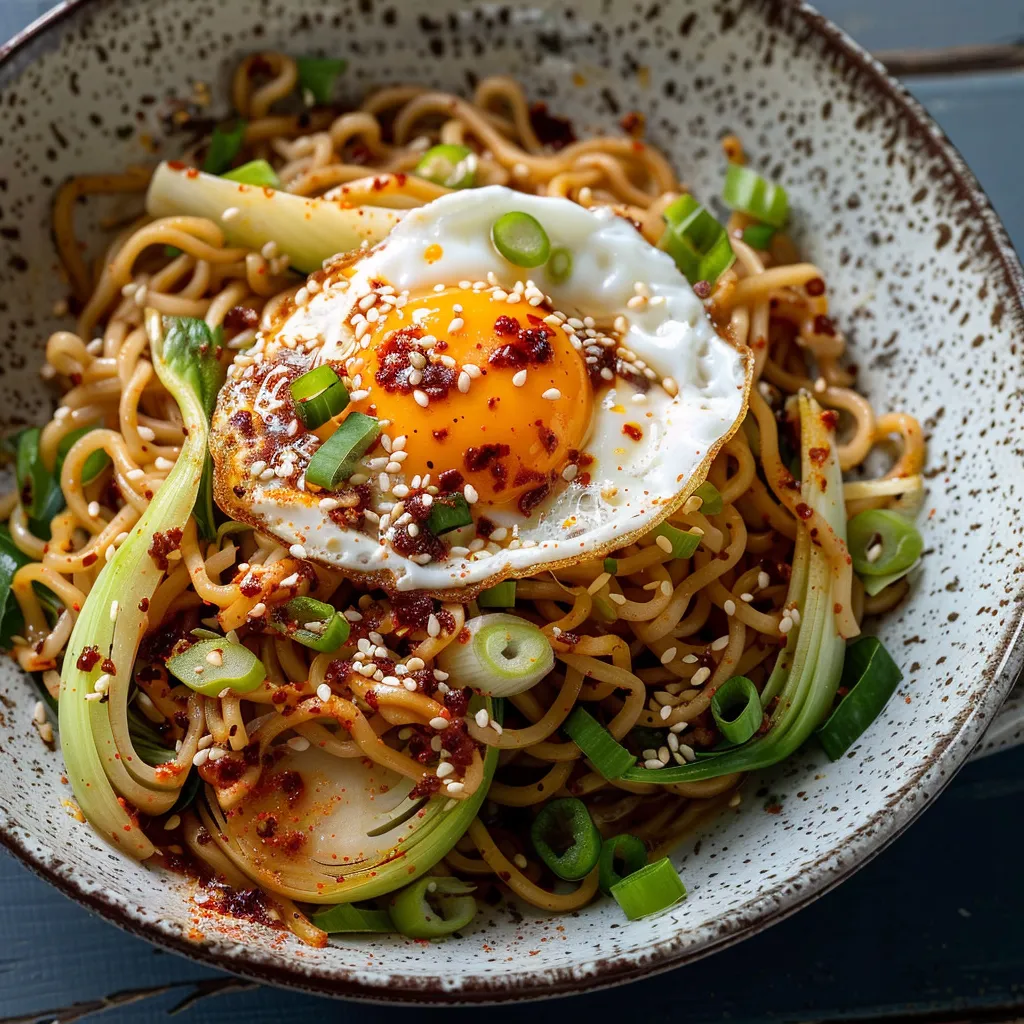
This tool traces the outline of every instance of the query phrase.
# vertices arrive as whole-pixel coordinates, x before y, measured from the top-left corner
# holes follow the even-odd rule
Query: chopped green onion
[[[427,875],[391,896],[388,911],[394,928],[407,938],[432,939],[448,936],[467,926],[475,916],[477,908],[475,899],[470,895],[476,887],[452,876],[431,876]]]
[[[743,230],[742,240],[752,248],[762,251],[768,251],[777,229],[771,225],[763,224],[751,224]]]
[[[604,558],[603,567],[604,571],[612,575],[618,574],[618,560],[614,558]]]
[[[607,780],[617,779],[636,764],[636,757],[621,744],[582,707],[576,707],[566,720],[562,728],[578,746],[597,771]]]
[[[735,259],[726,231],[703,206],[687,193],[674,201],[664,212],[666,227],[658,246],[670,255],[691,285],[703,280],[713,285],[722,273],[730,267]]]
[[[723,737],[731,744],[742,744],[751,738],[761,726],[763,718],[760,696],[752,681],[744,676],[733,676],[716,689],[711,700],[711,711],[716,724]]]
[[[322,909],[309,918],[315,926],[330,934],[347,933],[391,933],[396,929],[387,910],[366,909],[350,904],[340,904]]]
[[[59,483],[64,462],[71,448],[79,439],[100,426],[100,424],[78,428],[70,432],[62,438],[58,444],[56,462],[54,472],[54,479]],[[87,456],[83,464],[81,482],[83,486],[93,482],[111,462],[110,457],[104,449],[96,449]]]
[[[874,637],[861,637],[848,645],[839,690],[845,690],[845,695],[816,733],[824,750],[833,761],[838,760],[877,717],[903,677],[902,673],[880,641]]]
[[[377,419],[358,412],[351,412],[342,422],[334,433],[316,450],[307,467],[306,482],[333,491],[354,473],[360,460],[376,441],[380,433],[380,427]]]
[[[784,188],[766,180],[749,167],[731,163],[727,171],[722,200],[732,209],[744,213],[772,227],[780,228],[785,225],[789,214],[788,199]]]
[[[885,509],[873,509],[859,513],[848,522],[849,549],[855,571],[861,576],[886,576],[910,568],[919,557],[923,549],[923,541],[921,535],[912,522],[898,513]]]
[[[348,63],[342,59],[310,57],[298,57],[296,61],[298,73],[298,86],[303,93],[308,91],[317,103],[325,105],[332,102],[335,82],[339,75],[345,71]]]
[[[284,607],[284,617],[271,616],[270,622],[273,628],[308,648],[324,653],[332,653],[342,646],[348,638],[350,631],[348,620],[329,604],[306,596],[292,598]]]
[[[510,613],[489,613],[468,619],[464,627],[469,636],[467,641],[448,644],[438,656],[439,666],[463,687],[467,686],[487,695],[497,697],[512,696],[528,690],[548,674],[554,666],[554,657],[548,638],[536,625],[525,619]]]
[[[46,540],[50,538],[50,522],[66,505],[59,483],[44,465],[39,449],[41,432],[39,428],[29,428],[19,434],[15,468],[16,480],[20,501],[28,519],[30,531],[36,536]]]
[[[612,888],[625,878],[647,866],[647,849],[642,840],[631,834],[623,833],[607,839],[602,843],[599,860],[599,888],[607,895],[611,895]],[[623,866],[623,872],[617,869],[620,862]]]
[[[447,144],[439,144],[426,151],[414,170],[417,175],[444,187],[455,189],[470,188],[474,183],[478,159],[475,153],[465,145]]]
[[[516,580],[506,580],[490,588],[481,591],[477,598],[478,605],[482,608],[511,608],[515,606],[516,596]]]
[[[706,481],[693,492],[694,496],[700,498],[702,502],[699,511],[706,516],[720,514],[723,510],[723,502],[721,494],[712,483]]]
[[[222,638],[199,641],[168,660],[167,668],[173,675],[195,691],[206,696],[216,697],[226,688],[239,693],[248,693],[259,687],[266,677],[266,670],[256,655],[240,644]]]
[[[558,246],[551,250],[547,265],[547,274],[554,284],[563,284],[571,275],[573,267],[573,256],[571,250],[563,246]]]
[[[471,525],[473,521],[469,504],[462,493],[451,493],[435,497],[431,506],[431,510],[426,522],[427,527],[435,536],[439,536],[450,531]]]
[[[281,185],[280,179],[269,163],[263,159],[258,159],[246,163],[226,172],[221,176],[227,179],[251,186],[279,189]]]
[[[169,245],[164,245],[164,254],[167,259],[172,260],[183,254],[181,253],[184,251],[177,247]]]
[[[204,172],[219,176],[229,170],[242,148],[247,127],[246,121],[240,119],[229,127],[218,126],[212,134],[202,169]]]
[[[224,538],[231,535],[252,531],[253,527],[249,524],[231,520],[227,520],[219,526],[215,538],[218,548],[222,545]]]
[[[611,888],[611,893],[629,920],[636,920],[667,909],[684,899],[687,894],[682,879],[667,857],[646,866],[627,876]]]
[[[533,821],[531,828],[531,839],[538,855],[555,875],[565,880],[579,880],[589,874],[598,863],[601,846],[601,836],[584,803],[576,798],[561,798],[544,805]]]
[[[699,546],[701,537],[695,534],[681,530],[668,523],[662,523],[654,531],[655,537],[665,537],[671,545],[671,557],[676,558],[688,558],[692,556]]]
[[[550,254],[550,242],[547,234],[542,226],[532,215],[519,211],[512,211],[504,214],[494,222],[491,232],[493,244],[500,254],[513,265],[526,268],[532,268],[540,266],[547,262]]]
[[[333,368],[325,364],[304,373],[293,381],[290,386],[297,416],[308,429],[315,429],[335,417],[349,405],[349,393]]]

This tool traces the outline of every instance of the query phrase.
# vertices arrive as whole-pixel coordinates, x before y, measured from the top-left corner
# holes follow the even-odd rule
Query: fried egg
[[[719,338],[696,295],[669,256],[648,244],[631,223],[607,209],[588,210],[566,199],[534,196],[494,186],[457,191],[408,213],[378,246],[335,259],[268,318],[253,347],[236,356],[214,413],[212,437],[216,498],[224,511],[352,577],[393,589],[439,591],[483,586],[622,548],[676,510],[702,481],[715,454],[745,414],[751,357]],[[321,491],[305,481],[305,467],[323,440],[353,411],[378,418],[382,435],[336,492]],[[529,213],[571,258],[569,273],[555,281],[546,266],[525,272],[502,257],[491,241],[491,226],[504,212]],[[311,432],[297,418],[288,385],[303,373],[326,363],[347,385],[351,402],[336,419]],[[429,506],[457,492],[469,503],[473,524],[437,537],[426,527]]]

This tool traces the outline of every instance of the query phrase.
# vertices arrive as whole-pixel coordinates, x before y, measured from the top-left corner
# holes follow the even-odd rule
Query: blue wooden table
[[[533,1006],[527,1011],[539,1024],[571,1014],[603,1021],[638,1016],[654,1024],[678,1020],[687,1024],[830,1020],[1006,1021],[1024,1018],[1024,872],[1020,869],[1024,814],[1024,747],[969,765],[920,822],[853,879],[796,916],[745,943],[691,966],[615,991]],[[397,1024],[400,1014],[430,1024],[453,1012],[353,1006],[254,986],[157,950],[95,917],[40,881],[10,857],[0,853],[0,1024],[101,1019],[106,1024],[161,1021],[174,1010],[182,1024],[263,1024],[294,1019],[334,1020],[356,1014],[367,1024]],[[1001,57],[984,49],[938,55],[906,52],[1012,44],[1024,38],[1024,0],[818,0],[818,7],[862,42],[906,71],[908,85],[944,127],[976,173],[1019,247],[1024,247],[1024,203],[1020,202],[1024,98],[1024,70],[977,71]],[[9,37],[45,9],[47,0],[0,0],[0,38]],[[510,1007],[486,1011],[493,1024],[512,1024],[524,1010]]]

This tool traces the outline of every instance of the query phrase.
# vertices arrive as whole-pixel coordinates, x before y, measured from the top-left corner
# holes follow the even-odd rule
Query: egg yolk
[[[370,394],[352,405],[391,423],[386,432],[393,438],[406,435],[404,479],[431,474],[431,481],[443,487],[442,472],[455,470],[476,490],[481,503],[497,505],[513,502],[557,477],[571,460],[570,453],[582,449],[590,427],[593,399],[584,361],[563,331],[549,327],[542,319],[551,312],[545,308],[494,300],[490,293],[451,288],[410,299],[401,310],[393,310],[374,324],[362,379]]]

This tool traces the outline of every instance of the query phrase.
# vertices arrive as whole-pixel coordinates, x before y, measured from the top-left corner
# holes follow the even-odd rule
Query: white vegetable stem
[[[442,667],[461,688],[467,686],[483,694],[494,697],[512,696],[528,690],[550,672],[554,663],[554,656],[547,638],[539,628],[530,622],[513,614],[495,613],[472,618],[465,624],[471,638],[466,643],[452,642],[441,652],[438,659]]]
[[[338,201],[306,198],[283,191],[247,185],[164,162],[154,172],[147,196],[147,212],[155,218],[188,215],[208,218],[221,228],[230,244],[258,251],[269,242],[274,242],[281,254],[288,256],[290,265],[305,273],[319,270],[325,260],[337,254],[358,249],[364,241],[373,244],[383,239],[400,220],[400,211],[371,206],[347,207]]]

